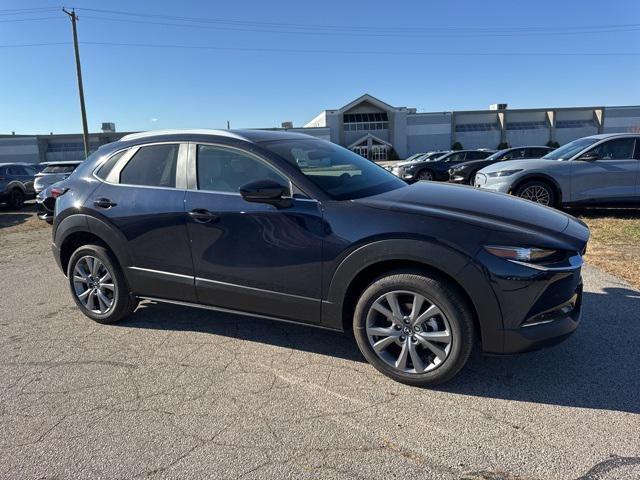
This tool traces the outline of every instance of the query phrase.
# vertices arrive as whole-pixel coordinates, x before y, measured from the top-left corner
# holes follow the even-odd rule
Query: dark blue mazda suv
[[[512,196],[477,190],[467,186],[421,182],[411,186],[375,164],[328,141],[290,132],[193,130],[153,132],[129,135],[96,151],[61,184],[55,206],[52,249],[59,266],[66,275],[74,301],[86,316],[100,323],[113,323],[133,313],[140,300],[148,299],[310,325],[338,331],[352,330],[361,353],[373,366],[396,381],[427,387],[451,379],[465,364],[477,339],[484,352],[496,354],[522,352],[559,342],[575,330],[581,317],[581,265],[589,234],[587,226],[571,216]]]

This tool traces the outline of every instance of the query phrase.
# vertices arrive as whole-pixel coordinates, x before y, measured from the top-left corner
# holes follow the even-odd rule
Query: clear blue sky
[[[81,55],[90,132],[99,130],[102,121],[114,121],[119,131],[159,128],[224,127],[229,119],[233,128],[278,126],[281,121],[291,120],[299,127],[322,110],[339,107],[366,91],[395,106],[417,107],[419,111],[481,109],[494,102],[505,102],[514,108],[557,106],[640,104],[640,1],[537,0],[533,1],[376,1],[192,1],[76,1],[65,6],[77,8]],[[70,22],[53,1],[2,0],[0,8],[0,133],[68,133],[81,131]],[[99,45],[90,42],[221,47],[239,50]],[[637,56],[551,56],[547,53],[631,53]],[[52,7],[14,15],[11,9]],[[4,46],[59,42],[65,44],[24,47]],[[509,52],[516,55],[479,55]],[[97,12],[86,9],[105,9],[113,12]],[[439,53],[435,55],[419,55],[415,52]]]

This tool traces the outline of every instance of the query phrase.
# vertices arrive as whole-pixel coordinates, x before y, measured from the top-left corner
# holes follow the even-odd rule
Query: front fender
[[[484,349],[497,352],[502,350],[502,331],[503,327],[502,316],[498,302],[486,276],[480,266],[470,257],[449,247],[428,240],[400,239],[386,239],[369,243],[358,248],[345,257],[333,274],[323,304],[323,324],[329,328],[343,329],[343,314],[348,287],[358,275],[366,269],[378,263],[390,261],[410,261],[441,272],[453,279],[468,296],[477,315]]]

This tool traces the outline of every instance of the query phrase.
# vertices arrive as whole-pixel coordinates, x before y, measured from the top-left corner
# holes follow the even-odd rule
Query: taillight
[[[65,193],[69,190],[68,188],[54,187],[52,187],[50,191],[51,193],[51,197],[55,199],[59,197]]]

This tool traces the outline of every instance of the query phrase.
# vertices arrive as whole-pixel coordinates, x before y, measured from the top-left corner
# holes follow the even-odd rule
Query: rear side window
[[[120,184],[173,188],[176,186],[176,174],[177,160],[179,144],[163,144],[161,145],[151,145],[140,148],[136,154],[129,160],[120,173]]]
[[[96,174],[100,179],[106,180],[106,179],[113,168],[118,161],[128,150],[124,150],[117,153],[108,159],[99,169]]]
[[[42,170],[42,173],[68,173],[73,172],[77,165],[49,165]]]

